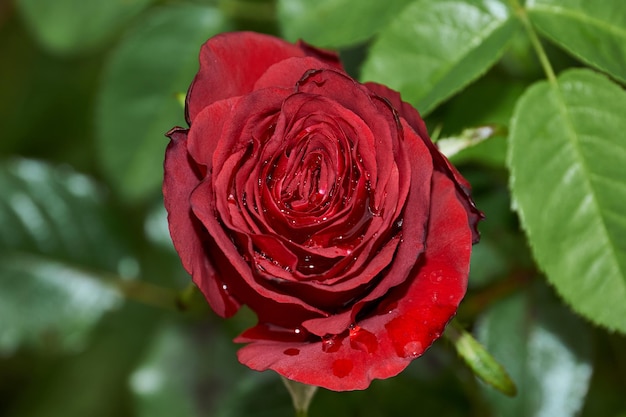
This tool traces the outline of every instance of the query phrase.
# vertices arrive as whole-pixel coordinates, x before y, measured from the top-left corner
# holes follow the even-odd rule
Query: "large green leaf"
[[[339,0],[278,0],[278,14],[282,30],[286,38],[293,41],[302,39],[317,46],[334,47],[347,46],[368,39],[384,26],[402,10],[411,0],[363,1]]]
[[[500,57],[519,26],[518,22],[504,3],[499,0],[469,0],[465,1],[443,0],[417,0],[408,7],[383,31],[371,49],[362,71],[362,80],[381,82],[401,92],[404,99],[414,104],[422,114],[427,114],[443,101],[481,75]]]
[[[0,163],[0,287],[0,315],[2,322],[0,329],[0,352],[11,352],[24,344],[65,349],[75,349],[81,346],[88,332],[105,312],[119,305],[121,300],[115,291],[97,278],[100,271],[117,272],[134,259],[127,256],[124,243],[115,232],[117,226],[105,209],[102,194],[89,179],[66,168],[54,168],[44,163],[19,159]]]
[[[123,25],[149,4],[153,0],[109,0],[105,1],[93,0],[17,0],[16,4],[24,19],[41,44],[49,50],[59,53],[71,53],[78,52],[95,47],[112,36]]]
[[[592,1],[586,0],[528,0],[527,5],[529,16],[532,22],[541,32],[579,58],[588,63],[608,73],[626,83],[626,2],[619,0]]]
[[[201,44],[211,36],[227,28],[223,16],[213,8],[191,4],[165,7],[156,10],[128,35],[110,57],[99,96],[97,114],[97,137],[100,157],[103,168],[115,187],[125,198],[132,199],[147,197],[159,191],[162,178],[162,166],[167,139],[163,136],[172,126],[184,124],[183,110],[176,98],[177,94],[186,91],[198,67],[198,55]]]
[[[513,198],[537,261],[557,290],[574,309],[594,322],[626,333],[626,212],[624,204],[626,200],[626,142],[623,137],[626,130],[626,94],[621,88],[604,77],[589,70],[577,70],[566,71],[554,83],[540,82],[530,88],[520,99],[513,118],[508,157]]]
[[[491,388],[484,385],[486,397],[497,417],[530,417],[547,416],[574,417],[582,407],[591,377],[591,341],[589,329],[575,316],[546,293],[545,288],[535,286],[530,290],[502,301],[490,308],[478,321],[476,330],[478,338],[492,355],[503,364],[517,385],[519,394],[514,398],[508,398]]]

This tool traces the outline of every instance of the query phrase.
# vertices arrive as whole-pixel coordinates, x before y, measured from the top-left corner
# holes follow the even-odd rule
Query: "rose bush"
[[[171,139],[166,154],[163,192],[172,239],[185,267],[216,313],[228,318],[244,303],[258,315],[258,324],[235,339],[246,344],[238,353],[240,362],[256,370],[272,369],[290,379],[335,390],[365,389],[374,378],[387,378],[397,374],[438,338],[465,294],[472,243],[477,242],[476,224],[481,216],[470,198],[468,184],[431,142],[418,111],[402,101],[398,93],[376,83],[358,83],[345,72],[336,54],[300,42],[294,45],[269,36],[252,33],[228,33],[211,38],[201,49],[199,70],[188,92],[185,111],[189,129],[176,127],[167,134]]]

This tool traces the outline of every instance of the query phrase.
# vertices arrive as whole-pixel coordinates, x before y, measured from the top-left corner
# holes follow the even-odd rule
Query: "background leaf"
[[[626,333],[626,213],[623,208],[626,197],[626,177],[623,169],[626,164],[625,120],[626,93],[608,79],[589,70],[570,70],[559,76],[557,83],[540,82],[529,89],[520,100],[513,119],[510,139],[508,161],[511,172],[511,188],[514,200],[537,261],[557,290],[574,309],[594,322]]]
[[[531,21],[542,33],[580,59],[606,72],[626,83],[626,2],[622,1],[551,0],[528,0],[526,5]]]
[[[119,305],[121,301],[117,293],[97,278],[104,270],[113,273],[135,262],[124,249],[128,247],[114,231],[119,228],[106,210],[101,193],[87,177],[62,168],[56,169],[42,162],[21,159],[4,162],[0,167],[0,222],[3,226],[0,230],[0,315],[4,324],[0,327],[0,351],[10,352],[25,344],[75,350],[81,347],[87,334],[105,312]]]
[[[130,33],[113,53],[106,69],[98,101],[97,118],[97,136],[100,160],[107,176],[124,198],[135,200],[155,195],[160,189],[162,178],[162,166],[167,139],[163,134],[176,125],[184,125],[183,110],[176,98],[176,94],[186,92],[198,67],[198,52],[201,44],[216,33],[227,29],[227,23],[218,11],[210,7],[189,4],[157,8]]]
[[[41,0],[16,0],[15,4],[31,30],[42,45],[53,52],[66,54],[80,52],[96,47],[112,36],[115,32],[147,6],[153,0],[109,0],[105,1],[91,0],[57,0],[53,1]]]
[[[516,295],[500,302],[489,309],[478,321],[476,331],[477,337],[494,356],[502,363],[518,386],[518,395],[514,398],[507,397],[485,385],[485,394],[497,417],[526,417],[551,416],[570,417],[576,415],[583,405],[592,373],[590,333],[583,323],[549,296],[545,288],[535,286],[530,290]]]
[[[405,9],[380,35],[373,45],[362,70],[361,79],[368,81],[377,81],[401,92],[404,100],[411,102],[423,114],[427,114],[443,101],[485,72],[496,62],[519,27],[518,23],[506,5],[498,0],[469,0],[462,2],[450,0],[441,1],[427,0],[418,0]]]
[[[50,358],[42,363],[41,358],[28,358],[35,366],[40,367],[43,376],[20,386],[11,398],[12,405],[3,416],[12,417],[85,417],[134,416],[128,388],[128,375],[134,368],[145,350],[155,328],[162,322],[160,313],[133,303],[126,303],[123,307],[107,315],[96,328],[93,336],[84,350],[79,353]]]
[[[402,10],[411,0],[363,1],[356,2],[349,0],[278,0],[278,15],[285,38],[292,41],[302,39],[317,46],[332,47],[341,47],[364,41],[368,39],[384,26]]]
[[[462,150],[448,158],[457,166],[467,162],[474,162],[499,169],[505,167],[508,130],[515,105],[527,85],[519,81],[513,82],[505,78],[494,69],[458,94],[455,98],[445,105],[441,112],[435,112],[429,125],[441,126],[440,138],[455,137],[462,133],[469,126],[493,126],[495,135],[484,141]]]

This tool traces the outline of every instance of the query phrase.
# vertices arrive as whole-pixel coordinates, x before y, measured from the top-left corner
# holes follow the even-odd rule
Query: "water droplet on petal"
[[[422,345],[420,342],[416,341],[411,341],[404,346],[404,357],[413,358],[414,358],[420,355],[423,351]]]
[[[442,271],[440,270],[436,271],[432,271],[430,274],[430,278],[432,282],[434,282],[438,283],[442,281],[443,280]]]
[[[332,366],[333,374],[339,378],[343,378],[347,376],[351,372],[353,368],[353,364],[352,360],[348,359],[338,359],[333,362]]]
[[[338,351],[341,347],[343,339],[336,335],[332,335],[328,334],[322,338],[322,351],[327,352],[325,353],[330,353]]]
[[[284,351],[283,353],[290,356],[295,356],[299,354],[300,352],[300,350],[296,348],[289,348],[285,350]]]
[[[350,342],[350,346],[354,349],[358,349],[364,351],[368,353],[374,353],[378,348],[378,341],[376,337],[373,333],[366,330],[357,325],[355,325],[350,327],[349,334]]]

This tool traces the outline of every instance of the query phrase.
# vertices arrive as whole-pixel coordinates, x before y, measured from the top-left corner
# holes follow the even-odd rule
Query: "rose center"
[[[323,218],[323,214],[330,205],[335,191],[341,180],[342,172],[336,165],[337,145],[324,135],[314,133],[306,129],[298,135],[298,141],[291,147],[283,151],[275,161],[266,178],[266,183],[276,204],[284,214],[294,217],[315,216],[314,222],[318,222]]]

